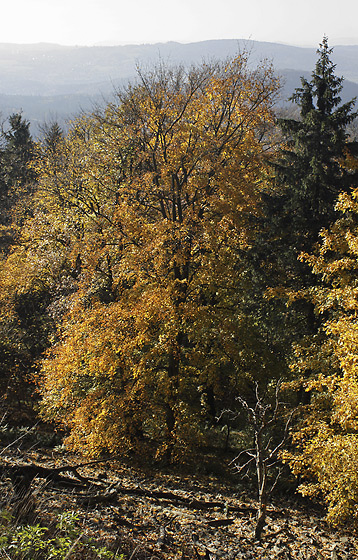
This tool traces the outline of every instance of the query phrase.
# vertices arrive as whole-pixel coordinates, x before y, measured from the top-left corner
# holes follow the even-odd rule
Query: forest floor
[[[83,463],[83,459],[72,454],[38,451],[31,451],[21,455],[0,453],[0,467],[3,473],[0,482],[2,508],[16,509],[19,523],[26,524],[38,523],[43,526],[53,527],[61,511],[77,512],[82,533],[113,550],[120,550],[126,560],[163,560],[206,559],[210,560],[269,559],[307,559],[352,560],[358,557],[358,543],[354,532],[346,530],[335,530],[324,521],[324,514],[317,509],[280,500],[270,505],[262,541],[257,543],[253,537],[255,522],[255,501],[247,496],[235,481],[220,482],[217,477],[154,471],[149,469],[135,468],[116,461],[84,465],[73,471],[61,471],[65,476],[62,484],[57,472],[52,481],[40,475],[31,480],[26,499],[26,507],[19,508],[19,501],[14,498],[14,476],[11,484],[9,470],[17,466],[32,465],[53,469]],[[75,553],[68,558],[80,558]]]

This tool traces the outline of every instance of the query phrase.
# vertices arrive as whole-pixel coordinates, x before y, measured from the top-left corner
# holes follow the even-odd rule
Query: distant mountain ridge
[[[98,102],[101,98],[110,96],[114,89],[124,85],[135,78],[137,65],[144,68],[150,68],[161,60],[170,65],[181,64],[196,64],[205,60],[224,59],[244,50],[250,52],[250,60],[253,65],[264,58],[272,62],[276,72],[286,80],[282,95],[283,99],[287,98],[300,83],[300,75],[309,76],[314,68],[317,57],[316,48],[306,48],[274,43],[240,40],[212,40],[186,44],[173,42],[153,44],[109,46],[75,47],[44,43],[25,45],[0,43],[0,110],[5,117],[10,111],[23,109],[24,116],[34,123],[56,118],[62,120],[82,109],[87,111],[93,102]],[[332,58],[337,67],[336,73],[345,77],[344,99],[358,95],[358,45],[334,47]]]

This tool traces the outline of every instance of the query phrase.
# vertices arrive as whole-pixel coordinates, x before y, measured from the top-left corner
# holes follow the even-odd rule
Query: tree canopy
[[[2,129],[0,152],[1,242],[0,275],[0,370],[3,405],[16,417],[20,407],[65,431],[67,447],[95,456],[107,453],[135,454],[172,462],[188,462],[208,449],[235,452],[238,473],[255,464],[261,511],[258,539],[265,522],[268,487],[274,487],[284,462],[308,483],[300,489],[305,493],[324,492],[331,520],[338,523],[356,515],[358,499],[354,466],[357,455],[357,324],[357,163],[355,142],[347,131],[356,116],[353,101],[341,104],[342,78],[336,77],[327,38],[323,39],[311,80],[304,79],[291,98],[300,111],[298,119],[275,117],[279,81],[267,62],[253,69],[245,53],[223,62],[204,63],[193,68],[158,66],[148,71],[139,70],[136,82],[117,92],[113,101],[76,119],[65,134],[56,122],[43,127],[43,139],[34,142],[22,115],[12,115]]]
[[[135,448],[148,438],[157,441],[158,454],[185,453],[188,442],[200,440],[200,421],[214,421],[232,387],[248,374],[254,363],[249,339],[254,331],[242,311],[240,291],[244,289],[242,254],[254,239],[249,223],[260,210],[260,187],[266,180],[265,159],[274,118],[272,107],[278,83],[269,66],[250,71],[244,54],[233,60],[186,70],[160,66],[148,74],[140,73],[138,83],[118,94],[118,103],[109,104],[104,110],[79,120],[66,138],[57,138],[55,145],[44,142],[37,160],[37,207],[22,236],[21,245],[31,244],[36,264],[35,281],[42,273],[52,292],[60,278],[74,277],[78,287],[68,293],[69,302],[54,343],[42,367],[45,417],[60,421],[71,428],[69,440],[77,449],[85,445],[90,452]]]

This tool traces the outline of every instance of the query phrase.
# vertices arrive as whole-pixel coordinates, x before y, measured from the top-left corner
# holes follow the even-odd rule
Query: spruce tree
[[[333,49],[329,48],[326,36],[317,52],[319,56],[310,81],[301,77],[301,87],[297,88],[290,99],[297,105],[300,111],[300,119],[279,119],[278,123],[287,141],[274,165],[276,183],[278,187],[282,187],[280,196],[270,201],[269,205],[272,217],[281,231],[286,246],[296,257],[300,251],[311,251],[314,244],[318,240],[320,230],[328,226],[335,218],[335,204],[339,192],[349,191],[355,179],[352,172],[341,166],[347,152],[357,152],[357,144],[349,141],[347,127],[354,119],[357,114],[354,110],[355,99],[341,105],[341,95],[344,78],[335,76],[335,66],[330,58]]]
[[[27,120],[22,117],[21,113],[14,113],[8,119],[8,128],[1,131],[0,168],[0,225],[8,226],[16,219],[15,214],[15,208],[21,200],[25,200],[31,193],[33,188],[35,177],[35,171],[31,169],[30,164],[34,156],[34,145],[29,128],[30,124]],[[24,205],[28,208],[28,201]]]
[[[3,132],[5,146],[2,155],[2,167],[3,179],[7,188],[8,194],[18,197],[24,189],[27,193],[34,179],[34,171],[28,166],[34,155],[34,145],[29,128],[31,124],[18,113],[14,113],[9,118],[9,129]]]
[[[343,78],[335,76],[335,66],[331,59],[332,50],[328,45],[328,41],[325,36],[317,51],[318,59],[310,80],[301,77],[301,87],[297,88],[290,99],[298,106],[299,118],[277,119],[285,140],[284,145],[273,162],[273,186],[269,193],[263,193],[265,212],[256,243],[251,252],[252,287],[256,303],[252,308],[265,338],[274,341],[275,351],[282,355],[282,376],[290,359],[292,344],[319,331],[320,321],[314,313],[314,306],[304,298],[305,291],[318,283],[318,279],[308,265],[299,258],[302,252],[312,253],[320,239],[320,231],[334,221],[336,216],[335,204],[340,192],[350,190],[357,178],[357,172],[342,165],[347,153],[353,154],[357,153],[357,144],[349,139],[347,128],[356,116],[354,109],[355,99],[342,104]],[[276,298],[258,298],[259,293],[274,293]]]

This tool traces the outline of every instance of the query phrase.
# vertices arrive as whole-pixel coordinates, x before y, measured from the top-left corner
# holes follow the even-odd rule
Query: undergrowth
[[[94,539],[87,536],[85,531],[81,528],[79,516],[73,512],[66,511],[60,514],[53,530],[43,526],[38,523],[24,525],[16,523],[10,511],[5,509],[0,512],[0,557],[5,560],[85,560],[124,560],[124,555],[111,551],[105,546],[98,545]]]

